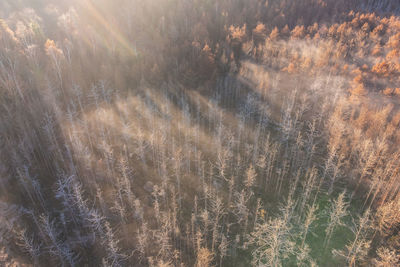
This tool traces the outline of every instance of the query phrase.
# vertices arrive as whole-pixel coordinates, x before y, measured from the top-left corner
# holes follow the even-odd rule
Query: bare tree
[[[326,236],[324,242],[325,247],[327,247],[334,231],[337,226],[342,226],[343,224],[343,216],[344,218],[348,214],[347,210],[348,204],[345,200],[345,193],[347,192],[343,191],[345,192],[340,193],[337,199],[332,202],[329,211],[328,225],[326,229],[325,230]]]
[[[291,226],[279,217],[275,219],[271,219],[267,221],[261,221],[257,223],[253,231],[248,237],[247,246],[255,247],[252,253],[252,264],[256,266],[261,266],[265,265],[270,266],[282,266],[282,261],[294,252],[294,242],[291,240],[290,233]]]

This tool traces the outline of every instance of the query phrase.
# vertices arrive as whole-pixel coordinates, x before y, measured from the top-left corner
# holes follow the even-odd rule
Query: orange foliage
[[[385,32],[385,29],[383,24],[379,24],[378,26],[374,28],[373,33],[376,35],[382,36]]]
[[[291,38],[295,39],[299,39],[304,37],[305,33],[305,29],[303,25],[299,26],[297,26],[292,30],[291,34]]]
[[[331,26],[328,31],[328,35],[331,37],[332,37],[336,36],[338,27],[338,24],[335,24]]]
[[[400,96],[400,88],[395,88],[394,93],[396,96]],[[399,114],[400,114],[400,113],[399,112]]]
[[[301,65],[302,70],[305,70],[310,68],[312,64],[312,59],[308,57],[304,57],[306,58],[303,58],[303,61]]]
[[[279,31],[277,27],[275,27],[271,32],[269,36],[269,37],[271,40],[275,40],[278,39],[279,35]]]
[[[382,54],[381,53],[382,47],[378,44],[376,45],[375,46],[372,51],[372,55],[374,56],[378,56]]]
[[[10,44],[17,43],[19,42],[15,35],[16,34],[12,31],[4,20],[0,19],[0,40],[5,41],[5,42]]]
[[[292,63],[290,63],[286,69],[287,72],[290,73],[295,73],[296,72],[296,68],[294,64]]]
[[[362,75],[358,75],[353,79],[352,83],[352,87],[350,89],[351,94],[354,95],[359,96],[363,96],[367,94],[367,91],[364,85],[364,83]]]
[[[56,56],[61,56],[63,55],[63,51],[57,47],[54,41],[49,39],[47,39],[45,45],[45,50],[47,55]]]
[[[354,122],[357,127],[362,130],[364,130],[368,124],[369,118],[369,108],[364,105],[362,105],[357,119]]]
[[[400,46],[400,33],[398,33],[396,34],[391,36],[388,41],[387,46],[390,48],[394,49],[398,49]]]
[[[229,29],[231,38],[234,40],[241,42],[243,42],[245,40],[246,34],[246,24],[245,24],[241,27],[234,27],[232,24]]]
[[[372,72],[376,73],[378,75],[382,76],[387,77],[397,72],[396,67],[397,66],[392,63],[384,61],[383,61],[376,64],[372,67]]]
[[[382,91],[384,95],[389,96],[393,94],[394,93],[394,89],[392,88],[388,88],[390,87],[387,88]]]
[[[309,34],[314,35],[316,34],[314,33],[317,33],[319,27],[318,23],[314,23],[313,25],[308,27],[307,30]]]
[[[347,24],[345,23],[342,24],[341,23],[337,29],[338,36],[339,35],[340,35],[342,39],[346,33]]]
[[[391,122],[393,126],[399,126],[400,124],[400,112],[397,112],[392,118]],[[396,90],[399,89],[400,91],[400,88],[396,88]]]
[[[364,32],[369,32],[370,31],[370,27],[368,23],[366,21],[366,24],[365,22],[361,28]]]
[[[386,56],[386,59],[389,60],[394,60],[399,59],[400,55],[400,50],[395,49],[391,50]]]
[[[207,58],[209,62],[210,63],[214,63],[215,59],[215,55],[213,53],[211,49],[208,45],[209,44],[205,44],[205,45],[202,50],[202,51]]]
[[[264,36],[266,33],[266,28],[264,24],[262,23],[258,23],[256,27],[253,31],[254,34]]]

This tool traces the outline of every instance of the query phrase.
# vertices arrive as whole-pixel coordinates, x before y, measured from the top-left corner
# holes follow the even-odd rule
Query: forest
[[[215,267],[367,266],[394,267],[400,264],[400,2],[391,0],[40,0],[0,0],[0,267],[54,266]]]

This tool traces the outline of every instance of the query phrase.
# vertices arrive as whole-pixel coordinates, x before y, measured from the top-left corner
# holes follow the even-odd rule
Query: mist
[[[399,165],[400,29],[399,6],[392,1],[335,1],[331,0],[261,1],[102,0],[98,1],[6,0],[0,4],[0,265],[9,266],[314,266],[397,266],[399,262],[400,169]]]

